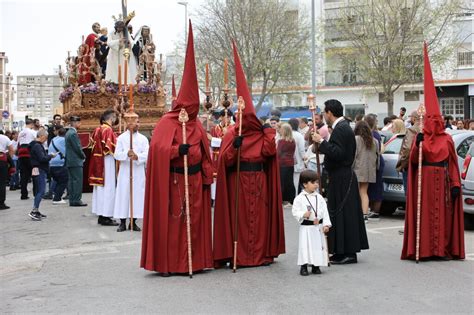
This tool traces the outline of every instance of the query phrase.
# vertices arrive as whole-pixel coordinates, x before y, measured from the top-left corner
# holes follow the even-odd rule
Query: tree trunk
[[[386,98],[387,104],[387,115],[389,116],[393,115],[394,109],[394,92],[391,90],[384,92]]]

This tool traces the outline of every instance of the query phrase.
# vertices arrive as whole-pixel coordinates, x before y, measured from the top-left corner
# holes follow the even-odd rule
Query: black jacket
[[[49,168],[49,161],[50,161],[52,157],[47,154],[43,146],[43,144],[35,140],[30,143],[30,149],[31,163],[32,167],[37,167],[47,172],[48,172]]]
[[[339,168],[351,167],[355,158],[356,146],[355,135],[347,120],[342,120],[337,124],[330,137],[329,141],[323,141],[320,146],[320,152],[324,154],[324,166],[329,171],[335,170]]]

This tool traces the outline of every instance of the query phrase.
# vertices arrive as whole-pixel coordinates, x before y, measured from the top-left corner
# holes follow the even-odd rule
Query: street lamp
[[[185,22],[184,26],[185,30],[185,38],[184,43],[186,47],[187,35],[187,25],[188,17],[187,8],[188,2],[184,1],[179,1],[178,3],[179,5],[183,5],[185,8]]]

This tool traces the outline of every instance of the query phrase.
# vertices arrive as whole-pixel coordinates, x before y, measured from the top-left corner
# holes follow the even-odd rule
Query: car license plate
[[[404,192],[404,188],[402,184],[389,184],[388,186],[388,190],[392,191],[403,192]]]

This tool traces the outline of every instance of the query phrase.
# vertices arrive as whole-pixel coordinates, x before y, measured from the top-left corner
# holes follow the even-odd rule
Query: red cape
[[[107,155],[113,155],[115,151],[115,146],[117,141],[117,137],[112,128],[108,124],[104,124],[96,128],[93,133],[91,139],[92,144],[91,153],[91,158],[90,158],[88,174],[89,180],[89,185],[102,186],[104,185],[104,157]]]
[[[234,207],[231,203],[233,198],[228,195],[234,193],[229,190],[229,183],[230,177],[223,158],[220,158],[229,150],[235,150],[232,145],[236,132],[237,125],[233,125],[228,131],[224,137],[220,152],[220,156],[218,164],[217,191],[214,216],[214,257],[215,261],[221,261],[230,260],[233,256],[233,236],[234,224],[233,219],[234,215],[230,212]],[[266,160],[265,167],[266,165],[265,173],[268,186],[267,194],[261,193],[267,196],[267,202],[269,210],[267,219],[269,228],[267,232],[266,257],[276,257],[280,254],[285,253],[285,243],[284,226],[278,162],[275,154],[275,156]],[[244,137],[244,141],[251,143],[257,143],[264,135],[263,131],[259,131],[252,134],[248,134]],[[242,203],[240,203],[239,211],[244,211]],[[241,190],[240,198],[244,198]],[[266,129],[271,132],[275,130]]]

